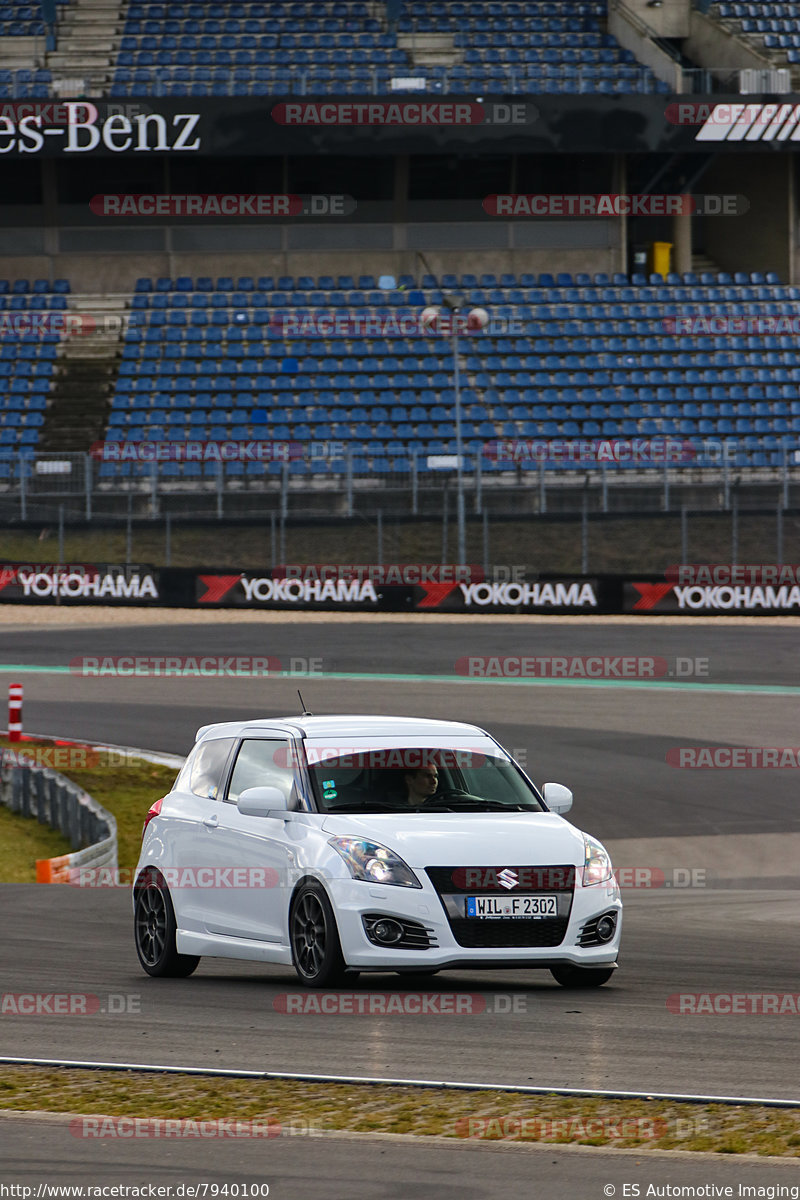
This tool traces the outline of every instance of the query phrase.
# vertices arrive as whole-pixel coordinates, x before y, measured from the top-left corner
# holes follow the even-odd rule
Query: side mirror
[[[545,801],[550,811],[559,814],[563,814],[569,811],[573,803],[573,793],[566,786],[553,782],[543,784],[542,793]]]
[[[244,815],[260,817],[265,817],[271,814],[288,817],[288,805],[287,798],[281,790],[273,786],[259,786],[244,790],[239,796],[237,802],[237,809]]]

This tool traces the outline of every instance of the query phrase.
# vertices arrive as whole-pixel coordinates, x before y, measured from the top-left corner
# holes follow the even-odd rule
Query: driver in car
[[[438,787],[438,769],[434,764],[416,769],[406,771],[403,776],[406,789],[406,803],[411,807],[419,807],[434,795]]]

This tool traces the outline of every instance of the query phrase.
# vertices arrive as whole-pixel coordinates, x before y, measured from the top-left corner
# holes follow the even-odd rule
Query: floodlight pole
[[[460,382],[459,347],[458,335],[455,322],[455,312],[453,312],[453,324],[452,337],[455,421],[456,436],[457,472],[457,563],[462,566],[466,563],[465,535],[465,508],[463,468]]]

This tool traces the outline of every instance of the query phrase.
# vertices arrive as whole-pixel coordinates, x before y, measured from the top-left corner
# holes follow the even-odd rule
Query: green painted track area
[[[307,676],[282,670],[266,674],[240,674],[240,679],[295,679],[301,682],[322,681],[426,684],[484,685],[526,687],[669,690],[731,694],[800,697],[800,686],[721,683],[682,681],[666,678],[655,680],[619,679],[519,678],[472,677],[455,674],[439,674],[376,672],[348,672],[326,671]],[[117,674],[111,671],[83,675],[66,665],[0,664],[0,674],[72,675],[84,678],[156,678],[160,679],[179,678],[217,679],[223,676],[211,673],[171,671],[127,671]],[[238,677],[233,673],[223,677],[230,679]]]

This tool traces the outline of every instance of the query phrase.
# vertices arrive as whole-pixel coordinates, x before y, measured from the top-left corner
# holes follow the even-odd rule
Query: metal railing
[[[174,463],[134,463],[127,474],[100,475],[99,465],[89,454],[21,454],[5,461],[10,469],[0,479],[0,521],[8,526],[43,521],[58,525],[59,561],[63,561],[64,527],[71,522],[110,519],[128,524],[128,542],[133,519],[156,521],[170,515],[185,517],[192,513],[213,521],[261,514],[281,521],[299,514],[347,518],[366,504],[393,514],[414,517],[456,506],[456,454],[405,456],[406,468],[389,462],[386,470],[370,470],[349,446],[325,463],[325,471],[312,471],[305,462],[266,462],[253,472],[250,464],[206,462],[192,476],[176,473]],[[736,460],[737,438],[698,440],[688,461],[632,466],[583,461],[558,467],[553,460],[502,462],[498,470],[483,453],[466,452],[462,480],[468,514],[576,512],[587,504],[596,512],[638,513],[643,505],[651,511],[670,511],[687,500],[696,510],[729,511],[734,492],[768,490],[788,508],[790,488],[800,482],[800,450],[787,434],[778,465],[747,466]],[[68,469],[52,470],[54,463]]]
[[[176,80],[172,69],[150,67],[141,69],[141,84],[136,83],[136,68],[127,68],[132,78],[114,86],[116,68],[71,77],[67,90],[57,76],[46,89],[51,98],[104,97],[138,96],[148,98],[175,95],[240,96],[343,95],[412,97],[416,95],[464,95],[479,91],[481,95],[569,93],[594,94],[619,93],[619,64],[602,64],[599,71],[584,63],[571,69],[566,65],[530,63],[513,68],[483,68],[478,65],[459,71],[447,68],[433,72],[420,68],[399,74],[373,68],[364,77],[345,86],[334,80],[322,80],[309,69],[271,70],[260,79],[258,73],[243,74],[245,69],[208,68],[192,69],[189,80]],[[647,67],[626,73],[631,94],[650,94],[664,90],[659,80]],[[30,99],[45,90],[45,84],[36,89],[29,78],[29,72],[9,72],[14,99]],[[194,84],[202,85],[205,91],[193,94]]]
[[[65,882],[71,880],[73,872],[80,868],[116,873],[118,854],[116,819],[86,792],[57,771],[19,762],[25,752],[25,743],[20,743],[16,750],[0,749],[0,804],[25,817],[34,818],[56,830],[69,840],[73,853],[42,861],[37,866],[37,877],[46,882]]]
[[[133,80],[113,86],[114,70],[70,79],[68,87],[59,78],[37,88],[19,72],[4,72],[22,78],[12,81],[13,99],[59,99],[64,101],[87,97],[114,100],[137,96],[143,100],[171,96],[220,97],[349,96],[381,96],[409,99],[416,96],[513,95],[535,96],[551,94],[620,95],[618,70],[610,63],[606,76],[587,66],[566,67],[547,63],[546,74],[518,70],[482,75],[479,70],[466,77],[447,70],[438,78],[419,74],[420,86],[392,86],[392,77],[375,70],[356,87],[352,83],[345,89],[330,79],[322,84],[310,72],[298,70],[266,80],[246,78],[223,69],[212,70],[211,80],[176,81],[167,69],[147,68],[147,81],[139,85]],[[667,87],[645,66],[627,74],[629,95],[675,94],[686,95],[747,95],[756,92],[779,94],[800,91],[800,70],[796,67],[772,68],[754,72],[760,77],[756,87],[752,80],[753,71],[728,67],[681,67],[680,82],[674,89]],[[203,91],[193,92],[194,84],[202,85]]]

